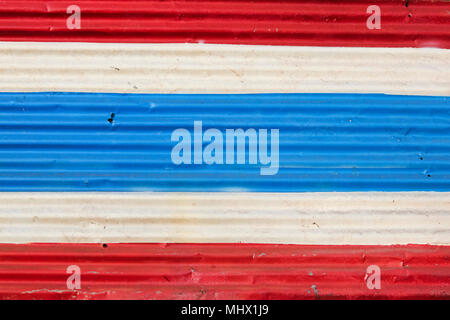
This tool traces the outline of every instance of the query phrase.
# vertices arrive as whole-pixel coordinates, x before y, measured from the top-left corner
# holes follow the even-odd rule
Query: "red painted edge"
[[[203,0],[191,1],[158,1],[154,0],[128,1],[123,0],[89,1],[81,0],[76,2],[81,11],[80,29],[68,29],[67,22],[72,13],[67,14],[67,9],[74,1],[45,0],[13,1],[0,1],[0,41],[55,41],[165,43],[200,43],[330,46],[385,47],[429,47],[450,48],[450,1],[428,0],[375,0],[365,1],[344,0],[337,3],[333,1],[306,0],[262,1],[239,0],[231,1]],[[370,15],[366,10],[370,5],[378,5],[381,10],[381,29],[369,30],[365,24]]]
[[[450,299],[450,246],[409,245],[405,246],[332,246],[249,244],[31,244],[23,245],[0,244],[0,299]],[[80,267],[80,289],[67,287],[67,280],[73,273],[66,273],[69,266]],[[368,273],[368,266],[377,266],[380,270],[380,289],[367,287],[377,284],[371,269]],[[73,286],[76,281],[69,281]]]

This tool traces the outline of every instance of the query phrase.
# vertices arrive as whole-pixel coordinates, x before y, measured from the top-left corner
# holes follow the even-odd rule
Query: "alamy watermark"
[[[185,164],[186,165],[216,164],[223,165],[246,164],[248,159],[248,164],[260,164],[260,175],[274,175],[278,173],[279,167],[279,129],[270,129],[270,150],[268,150],[268,130],[250,128],[244,131],[244,129],[227,129],[223,132],[214,128],[209,128],[203,134],[202,121],[194,121],[193,131],[192,135],[188,129],[180,128],[174,130],[171,136],[171,141],[176,143],[172,150],[171,155],[172,162],[177,165]],[[209,143],[203,148],[204,142]],[[193,140],[193,151],[191,150]]]
[[[371,30],[377,29],[381,29],[381,10],[379,6],[375,5],[370,5],[365,12],[371,15],[367,18],[366,24],[367,28]]]
[[[66,285],[68,289],[73,290],[77,289],[81,289],[81,270],[79,266],[75,265],[71,265],[67,267],[66,272],[67,274],[71,274],[68,278],[66,282]]]
[[[67,18],[66,23],[67,28],[71,30],[76,29],[81,29],[81,10],[79,6],[77,5],[71,5],[67,7],[66,13],[71,15]]]
[[[373,289],[380,290],[381,288],[381,270],[379,266],[375,265],[371,265],[367,267],[366,272],[365,278],[366,282],[366,285],[369,290],[375,290]]]

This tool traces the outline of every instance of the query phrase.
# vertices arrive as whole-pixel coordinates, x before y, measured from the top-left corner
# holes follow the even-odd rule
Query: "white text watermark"
[[[172,162],[177,165],[183,164],[188,165],[192,164],[196,165],[205,164],[209,165],[216,164],[226,165],[243,164],[255,164],[261,164],[260,175],[274,175],[278,173],[279,165],[279,129],[270,129],[270,153],[268,149],[268,129],[262,129],[257,130],[252,128],[246,130],[240,129],[226,129],[224,133],[217,129],[213,128],[209,128],[203,134],[202,121],[194,121],[193,134],[187,129],[181,128],[174,130],[171,136],[171,142],[178,142],[173,148],[171,154]],[[192,150],[192,135],[193,137],[193,153]],[[209,143],[203,148],[204,142]],[[248,148],[246,148],[248,142]]]

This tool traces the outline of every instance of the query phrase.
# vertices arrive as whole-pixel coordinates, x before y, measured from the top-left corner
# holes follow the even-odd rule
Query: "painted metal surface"
[[[228,1],[199,0],[195,1],[72,1],[34,0],[30,1],[0,1],[0,41],[76,41],[109,42],[164,42],[177,43],[182,42],[288,45],[331,46],[424,47],[435,47],[450,48],[450,5],[448,1],[418,0],[382,0],[360,1],[347,0],[338,2],[332,1],[252,1],[246,0]],[[369,7],[377,5],[381,13],[381,24],[379,29],[369,29],[366,24],[372,13]],[[78,5],[81,22],[77,25],[72,23],[73,5]]]
[[[416,246],[321,246],[209,244],[205,245],[179,244],[126,244],[98,245],[35,244],[31,245],[0,245],[0,299],[387,299],[449,299],[450,289],[450,266],[449,261],[450,247]],[[65,272],[69,266],[80,268],[79,289],[68,289],[67,281],[73,272]],[[378,266],[380,278],[379,288],[371,286],[372,273],[368,266]]]
[[[450,136],[450,52],[450,1],[327,1],[87,1],[33,0],[29,1],[0,1],[0,42],[0,63],[0,244],[0,299],[402,299],[450,299]],[[208,128],[225,133],[226,129],[280,130],[277,166],[273,175],[261,175],[264,165],[246,162],[229,166],[201,163],[174,164],[172,133],[181,128],[193,135],[192,156],[196,162],[195,123],[201,123],[203,134]],[[367,24],[374,4],[381,12],[381,29],[369,29]],[[81,269],[80,288],[69,287],[70,270]],[[371,288],[369,268],[381,270],[380,287]],[[208,144],[200,141],[200,153]]]
[[[0,98],[0,191],[242,191],[275,192],[342,191],[450,191],[450,124],[449,101],[447,97],[329,94],[194,95],[144,95],[45,93],[1,93]],[[255,129],[255,137],[266,128],[268,139],[253,140],[260,156],[251,164],[249,139],[243,144],[245,157],[238,165],[235,154],[230,165],[226,159],[232,153],[226,149],[226,131],[228,129]],[[222,136],[222,144],[215,145],[222,164],[206,164],[208,140],[202,134],[214,127]],[[267,152],[275,153],[270,162],[261,162],[261,146],[267,141]],[[187,158],[190,162],[176,163],[172,154],[184,154],[189,148],[190,154]],[[173,133],[178,129],[184,129],[191,139],[174,138]],[[279,130],[278,154],[275,148],[272,130]],[[174,151],[182,141],[187,149],[182,152]],[[233,147],[237,154],[237,139]]]
[[[450,95],[450,51],[441,49],[385,48],[292,47],[288,46],[250,46],[179,44],[113,44],[73,43],[19,43],[5,42],[0,44],[0,92],[33,92],[48,91],[71,92],[154,93],[305,93],[378,93],[420,95]]]
[[[17,193],[5,192],[0,194],[0,243],[58,242],[89,243],[135,242],[206,243],[264,243],[350,245],[433,244],[450,245],[450,193],[417,192],[395,193],[291,193],[287,194],[261,193],[48,193]]]

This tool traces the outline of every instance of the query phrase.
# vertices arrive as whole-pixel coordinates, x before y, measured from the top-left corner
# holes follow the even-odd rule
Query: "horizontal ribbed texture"
[[[161,244],[75,245],[0,245],[0,299],[387,299],[448,299],[450,294],[450,266],[449,261],[450,247],[414,246],[388,247],[362,246],[316,246],[212,244],[204,245],[181,244],[171,245]],[[66,282],[70,275],[65,272],[69,266],[78,266],[80,273],[80,288],[71,290],[67,288]],[[378,266],[380,273],[380,289],[370,289],[372,271],[368,266]]]
[[[450,244],[450,193],[414,193],[298,193],[283,194],[257,193],[0,193],[0,243],[55,242],[87,242],[91,243],[117,242],[240,243],[345,244]]]
[[[242,0],[232,1],[199,0],[195,1],[73,1],[34,0],[30,1],[2,1],[0,11],[0,40],[27,41],[82,41],[105,42],[192,42],[250,44],[336,46],[433,47],[450,48],[450,33],[449,2],[428,0],[416,1],[387,0],[355,1],[351,0],[339,1],[259,1]],[[367,23],[372,11],[367,12],[369,6],[377,5],[380,9],[381,24],[379,29],[367,29]],[[72,5],[79,5],[81,16],[79,29],[69,29],[67,22],[69,18],[69,28],[75,28],[66,9]]]
[[[444,97],[332,94],[189,95],[145,95],[42,93],[2,93],[0,97],[0,191],[246,191],[269,192],[344,191],[450,191],[450,126],[449,99]],[[201,121],[203,134],[210,128],[216,128],[223,137],[223,159],[230,153],[226,151],[226,129],[252,128],[258,133],[260,129],[279,129],[279,165],[273,157],[269,164],[250,164],[248,138],[245,149],[245,164],[221,164],[195,164],[194,121]],[[191,136],[191,164],[175,164],[171,154],[178,142],[171,139],[172,133],[179,128],[185,128]],[[272,175],[262,175],[262,171],[270,166],[276,167]],[[274,149],[268,137],[268,154]],[[205,149],[209,144],[205,138],[201,147]],[[234,147],[236,159],[236,141]]]
[[[290,47],[177,44],[124,44],[62,43],[7,43],[0,43],[0,91],[7,92],[67,91],[72,92],[153,93],[337,93],[379,93],[421,95],[450,95],[450,51],[439,49],[385,48]]]

